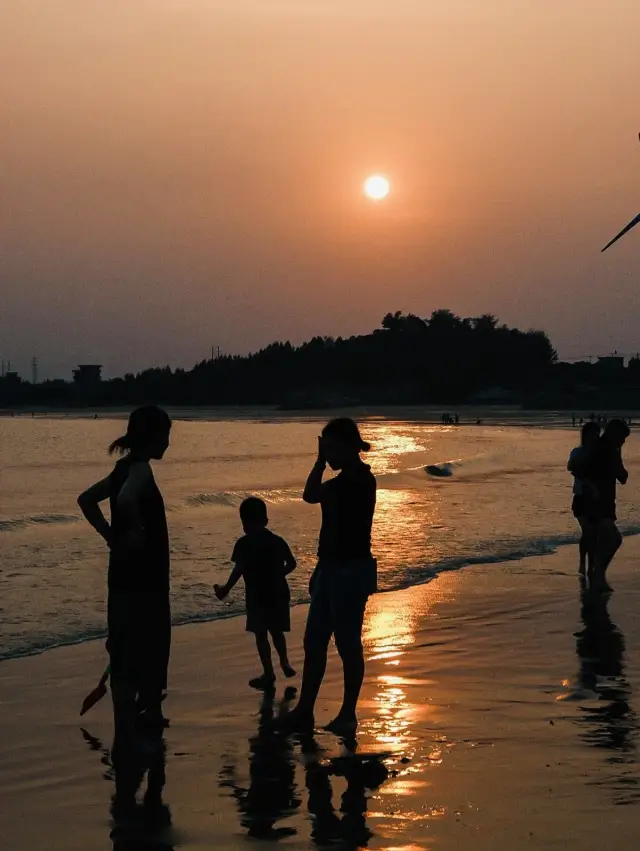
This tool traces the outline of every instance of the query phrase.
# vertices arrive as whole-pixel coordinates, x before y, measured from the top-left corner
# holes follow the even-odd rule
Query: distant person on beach
[[[110,550],[108,578],[108,648],[111,670],[111,688],[114,707],[116,742],[130,743],[140,722],[155,731],[165,726],[161,705],[166,688],[171,636],[170,598],[170,549],[164,501],[153,476],[150,461],[162,459],[169,445],[171,421],[165,411],[155,406],[145,406],[135,410],[130,414],[126,434],[111,443],[110,453],[118,452],[124,455],[116,464],[111,474],[81,494],[78,503],[85,517],[106,542]],[[105,518],[99,503],[108,500],[110,504],[110,524]]]
[[[590,516],[589,506],[593,503],[593,499],[589,500],[587,490],[592,487],[592,497],[597,497],[597,492],[594,486],[580,478],[579,471],[583,469],[589,457],[599,446],[600,426],[594,421],[589,421],[581,428],[581,444],[572,450],[569,456],[567,467],[574,477],[573,491],[572,510],[574,516],[578,522],[582,532],[579,545],[579,573],[584,576],[587,571],[587,562],[591,571],[594,566],[597,537],[597,521],[595,517]]]
[[[612,419],[608,423],[596,449],[585,460],[584,464],[579,465],[578,475],[591,486],[586,493],[586,512],[597,522],[597,543],[594,569],[592,576],[592,584],[595,589],[606,591],[608,587],[605,576],[611,562],[622,543],[622,537],[616,525],[616,492],[618,483],[625,485],[628,479],[628,473],[622,461],[621,450],[630,433],[627,423],[621,419]]]
[[[333,635],[344,669],[344,693],[342,706],[337,717],[325,728],[340,735],[353,735],[357,727],[356,707],[364,676],[365,664],[362,637],[363,623],[368,597],[377,590],[376,563],[371,551],[371,532],[376,500],[376,481],[369,466],[362,461],[360,454],[370,450],[370,445],[362,439],[358,426],[351,418],[337,418],[328,423],[318,441],[318,456],[306,482],[303,498],[306,503],[321,505],[322,519],[318,550],[318,563],[310,581],[311,600],[304,639],[305,658],[300,699],[296,708],[282,719],[282,726],[291,729],[312,729],[314,725],[314,708],[326,668],[328,645]],[[328,481],[322,481],[327,465],[340,473]]]
[[[270,689],[275,685],[276,676],[273,668],[269,635],[278,655],[282,671],[286,677],[293,677],[296,673],[289,662],[285,635],[290,629],[290,591],[286,576],[296,568],[296,561],[286,541],[269,530],[267,507],[263,500],[256,497],[249,497],[240,505],[240,516],[245,534],[235,544],[231,558],[235,565],[226,584],[213,586],[218,599],[223,600],[240,579],[244,579],[247,617],[245,630],[254,633],[258,652],[263,668],[262,675],[250,680],[249,686],[259,689]]]

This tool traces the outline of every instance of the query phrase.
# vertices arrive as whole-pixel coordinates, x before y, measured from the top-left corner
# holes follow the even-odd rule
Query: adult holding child
[[[357,727],[356,707],[364,677],[365,665],[362,637],[363,620],[369,595],[376,591],[376,563],[371,550],[371,533],[376,501],[376,479],[360,455],[372,448],[362,438],[356,422],[348,418],[337,418],[327,424],[318,440],[318,456],[305,485],[303,496],[304,502],[321,505],[322,519],[318,548],[318,562],[310,581],[311,602],[308,614],[304,640],[305,657],[300,698],[294,710],[280,720],[281,726],[288,729],[313,729],[315,705],[326,669],[328,646],[333,635],[342,662],[344,675],[344,693],[342,706],[337,716],[325,729],[343,735],[353,735]],[[333,478],[323,481],[327,466],[339,474]]]

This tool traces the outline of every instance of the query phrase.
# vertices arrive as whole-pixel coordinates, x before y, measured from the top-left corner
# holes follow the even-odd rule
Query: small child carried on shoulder
[[[231,558],[235,565],[226,584],[213,586],[218,599],[223,600],[240,579],[244,579],[246,606],[246,630],[255,634],[256,644],[263,670],[263,674],[250,680],[249,685],[257,689],[272,689],[276,679],[271,656],[270,635],[285,677],[293,677],[296,673],[289,663],[285,633],[290,631],[290,591],[286,576],[296,568],[296,561],[286,541],[268,529],[267,505],[258,497],[249,497],[240,505],[240,516],[245,534],[235,544]]]

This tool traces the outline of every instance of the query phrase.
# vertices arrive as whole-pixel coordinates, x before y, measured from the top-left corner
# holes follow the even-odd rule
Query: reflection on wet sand
[[[113,851],[138,851],[143,848],[147,851],[174,851],[175,843],[172,837],[170,808],[163,802],[163,792],[166,781],[166,744],[159,738],[138,740],[132,748],[122,748],[113,753],[103,745],[101,741],[83,729],[82,735],[92,751],[101,752],[101,763],[106,766],[105,779],[116,784],[111,803],[110,812],[112,820],[110,835]],[[141,803],[137,797],[146,777],[146,789]]]
[[[311,840],[321,848],[332,847],[355,850],[366,847],[372,834],[366,823],[368,791],[379,787],[387,778],[389,773],[381,757],[374,753],[359,755],[356,740],[343,741],[343,754],[328,760],[314,735],[285,736],[273,724],[275,708],[279,714],[286,711],[293,694],[289,695],[275,707],[273,693],[266,693],[261,702],[257,734],[249,739],[249,782],[246,787],[239,781],[237,766],[228,759],[219,776],[220,787],[229,789],[236,802],[241,824],[253,839],[279,840],[296,835],[296,829],[279,823],[296,814],[301,806],[301,794],[296,783],[296,770],[299,764],[298,747],[304,770],[304,781],[308,795],[308,810],[311,820]],[[334,782],[347,785],[342,792],[340,807],[336,810],[333,802]]]
[[[375,703],[375,713],[367,715],[361,725],[361,730],[385,748],[406,753],[416,738],[410,732],[417,708],[408,701],[406,680],[400,675],[401,657],[415,642],[415,623],[417,615],[413,610],[399,607],[391,599],[381,596],[376,599],[376,606],[365,621],[363,640],[368,660],[382,660],[390,670],[388,675],[384,674],[377,677],[377,691],[373,699]]]
[[[387,778],[389,773],[381,757],[375,754],[358,755],[355,740],[345,744],[345,751],[342,756],[329,760],[320,760],[321,752],[312,736],[301,742],[305,768],[305,783],[308,794],[308,809],[312,819],[311,839],[320,848],[362,849],[366,847],[373,834],[367,825],[368,791],[377,789]],[[346,783],[338,810],[334,808],[332,778],[340,778]]]
[[[278,826],[279,822],[295,814],[302,804],[295,782],[296,761],[291,738],[280,734],[274,727],[274,692],[266,692],[261,701],[257,734],[249,739],[249,784],[245,787],[238,781],[236,764],[228,760],[220,773],[219,786],[229,788],[236,801],[241,823],[251,837],[263,839],[277,839],[293,835],[297,830],[286,826]],[[278,713],[286,713],[295,695],[295,689],[289,689],[278,707]]]
[[[585,727],[583,738],[586,743],[609,752],[604,760],[613,772],[603,779],[598,779],[595,783],[613,789],[615,803],[626,804],[640,800],[639,779],[636,766],[636,749],[637,717],[630,704],[631,688],[625,673],[625,638],[621,630],[612,620],[608,612],[609,596],[583,590],[581,597],[581,617],[584,629],[576,634],[576,651],[579,662],[578,684],[581,696],[592,695],[598,702],[583,705],[579,723]]]
[[[372,738],[375,749],[386,756],[392,777],[375,797],[376,807],[368,813],[385,835],[397,839],[387,850],[424,851],[420,846],[402,845],[401,838],[412,824],[443,816],[445,810],[427,800],[427,789],[431,784],[424,779],[425,771],[442,763],[444,754],[453,746],[445,736],[439,735],[430,740],[417,735],[417,724],[429,710],[424,691],[429,687],[429,680],[402,676],[404,658],[416,643],[416,630],[425,610],[399,606],[397,599],[381,595],[376,598],[365,624],[364,641],[368,659],[382,662],[389,672],[377,675],[373,712],[368,712],[360,725],[362,735]]]

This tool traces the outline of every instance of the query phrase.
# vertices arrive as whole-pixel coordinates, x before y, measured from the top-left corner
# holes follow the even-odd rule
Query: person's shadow
[[[357,742],[343,740],[345,747],[344,755],[325,762],[315,758],[318,752],[318,747],[313,738],[301,739],[302,751],[305,761],[305,780],[308,793],[308,807],[312,822],[311,839],[320,848],[334,847],[348,851],[365,848],[373,836],[366,823],[367,803],[367,792],[377,788],[388,778],[389,773],[381,758],[373,754],[362,756],[357,755]],[[338,811],[333,805],[333,777],[343,778],[346,784]]]
[[[606,762],[615,771],[615,775],[603,780],[603,784],[614,788],[617,803],[628,803],[639,798],[637,775],[629,772],[629,766],[635,765],[635,739],[637,724],[636,716],[630,704],[631,687],[625,673],[625,638],[623,633],[610,617],[608,609],[609,595],[600,594],[583,589],[581,596],[581,616],[583,628],[576,636],[576,651],[579,662],[579,686],[597,696],[597,703],[583,706],[580,723],[586,726],[582,738],[591,746],[608,751]]]
[[[275,704],[274,692],[267,691],[261,701],[257,734],[249,739],[249,784],[246,788],[237,781],[236,765],[228,761],[220,773],[219,782],[222,787],[229,788],[236,801],[241,823],[251,838],[276,840],[294,835],[297,831],[293,827],[277,826],[279,822],[295,813],[301,804],[295,781],[296,762],[291,737],[281,735],[273,725]],[[288,689],[278,707],[278,714],[286,712],[295,696],[295,689]]]
[[[172,822],[170,808],[163,802],[163,792],[166,781],[166,745],[161,738],[137,740],[135,749],[119,748],[116,752],[105,748],[101,741],[82,728],[82,735],[92,751],[101,752],[101,763],[107,767],[104,778],[116,784],[110,807],[111,823],[110,836],[113,851],[175,851],[175,845],[171,837],[171,826]],[[138,797],[146,777],[146,788],[140,801]]]

